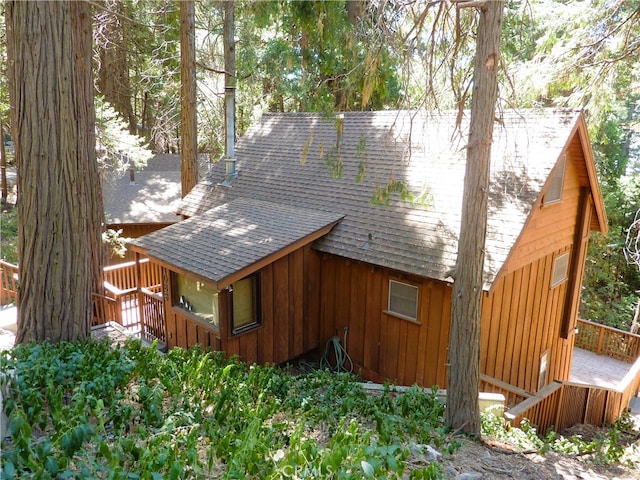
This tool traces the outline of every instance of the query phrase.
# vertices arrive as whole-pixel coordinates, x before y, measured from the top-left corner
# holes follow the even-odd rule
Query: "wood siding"
[[[320,305],[321,338],[326,341],[335,336],[339,337],[342,344],[346,343],[347,351],[354,363],[355,373],[361,372],[364,378],[379,381],[386,379],[401,385],[446,386],[447,354],[450,317],[451,287],[443,282],[405,275],[364,263],[324,254],[316,254],[321,258],[317,261],[321,266],[321,285],[313,302]],[[387,312],[389,280],[395,280],[418,287],[419,305],[417,321],[410,321]]]
[[[260,270],[260,289],[261,325],[251,330],[235,335],[231,335],[231,323],[228,291],[224,290],[219,294],[219,306],[220,328],[218,329],[181,308],[172,306],[171,301],[172,296],[170,280],[165,301],[165,307],[167,322],[167,342],[169,348],[176,346],[185,347],[199,345],[226,352],[228,356],[236,355],[243,361],[250,363],[271,363],[280,364],[291,360],[317,347],[319,343],[318,338],[318,316],[313,314],[306,316],[304,308],[309,289],[305,287],[304,277],[317,278],[317,264],[310,263],[310,247],[306,246],[295,251]],[[308,273],[309,269],[316,269],[314,273]]]
[[[585,192],[588,182],[579,138],[575,136],[567,148],[567,158],[562,198],[560,202],[544,205],[538,203],[532,212],[523,232],[500,274],[485,297],[483,307],[483,321],[481,333],[481,371],[485,374],[530,392],[535,392],[542,386],[556,380],[567,380],[570,372],[573,347],[575,339],[573,333],[585,260],[589,229],[593,212],[593,203],[589,194]],[[571,256],[567,280],[551,289],[551,278],[555,257],[568,251]],[[548,356],[547,377],[540,385],[540,360],[545,351]]]

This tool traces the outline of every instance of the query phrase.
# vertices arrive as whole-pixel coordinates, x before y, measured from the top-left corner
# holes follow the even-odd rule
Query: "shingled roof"
[[[181,159],[179,155],[165,154],[158,154],[149,159],[146,166],[139,169],[135,169],[133,182],[128,171],[120,172],[107,175],[103,182],[103,194],[105,214],[108,224],[172,223],[179,221],[180,217],[176,214],[181,198]],[[198,160],[201,177],[208,172],[208,161],[202,158]]]
[[[292,249],[310,243],[328,232],[335,223],[341,220],[342,215],[325,213],[246,198],[238,198],[189,219],[133,240],[132,244],[150,256],[161,259],[182,271],[187,271],[216,284],[217,289],[221,289],[259,269],[265,261],[272,262],[285,255]]]
[[[265,114],[239,141],[236,149],[238,176],[231,188],[218,185],[224,178],[225,166],[222,161],[184,198],[178,213],[195,216],[239,198],[258,199],[281,207],[292,206],[345,217],[331,232],[315,242],[314,249],[417,275],[443,280],[448,280],[447,272],[455,265],[460,223],[468,118],[457,119],[457,114],[398,111],[344,113],[343,121],[318,114]],[[546,181],[583,119],[580,111],[540,109],[502,112],[494,130],[494,136],[484,283],[491,284],[515,243],[535,202],[539,198]],[[418,202],[403,201],[398,193],[404,185]],[[204,247],[193,244],[193,250]]]

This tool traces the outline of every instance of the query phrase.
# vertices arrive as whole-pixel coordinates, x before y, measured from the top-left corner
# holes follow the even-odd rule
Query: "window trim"
[[[262,327],[261,296],[261,281],[259,273],[255,273],[243,278],[239,281],[253,279],[253,287],[252,298],[254,305],[254,321],[238,327],[234,327],[233,288],[233,284],[229,286],[229,312],[230,332],[230,336],[236,336],[256,329]]]
[[[548,187],[543,196],[542,201],[542,206],[551,205],[562,201],[566,169],[566,155],[563,155],[548,183]],[[549,194],[553,194],[551,198]]]
[[[387,309],[383,312],[385,313],[413,323],[420,324],[419,318],[420,296],[420,290],[419,286],[405,281],[401,281],[396,279],[389,279],[388,287],[387,304]],[[415,291],[415,318],[394,310],[392,309],[391,300],[392,287],[392,283],[409,287],[413,288]]]
[[[567,281],[569,277],[570,255],[570,251],[565,251],[567,252],[560,253],[556,255],[553,261],[553,265],[551,274],[550,285],[550,290],[558,286]],[[564,266],[564,270],[562,278],[556,278],[560,261],[566,262]]]

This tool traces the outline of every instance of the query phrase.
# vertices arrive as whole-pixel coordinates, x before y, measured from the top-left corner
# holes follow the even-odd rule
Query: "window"
[[[549,351],[547,350],[541,355],[540,360],[539,378],[538,383],[538,391],[547,384],[548,376],[548,361]]]
[[[418,287],[408,284],[392,280],[390,280],[389,285],[388,310],[389,313],[411,320],[416,321],[418,317]]]
[[[542,204],[545,205],[561,201],[565,172],[566,156],[564,156],[559,162],[552,176],[549,181],[548,187],[543,197]]]
[[[557,256],[554,261],[551,282],[551,289],[559,285],[568,279],[569,254],[569,252]]]
[[[219,326],[218,305],[218,291],[205,283],[183,275],[174,274],[174,278],[175,292],[173,305],[183,309],[201,318],[217,327]]]
[[[231,293],[232,319],[232,334],[237,334],[245,331],[260,325],[260,320],[259,285],[259,276],[253,275],[234,283],[229,289]]]

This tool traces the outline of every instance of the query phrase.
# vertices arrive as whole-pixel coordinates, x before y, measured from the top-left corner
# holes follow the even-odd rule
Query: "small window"
[[[230,288],[231,294],[232,316],[232,334],[240,333],[260,325],[260,310],[258,290],[259,292],[259,278],[256,274],[236,282]]]
[[[552,176],[549,181],[548,187],[544,195],[542,203],[545,205],[561,201],[564,181],[566,160],[566,156],[563,157],[558,164]]]
[[[540,360],[539,376],[538,385],[538,391],[547,384],[548,378],[548,363],[549,351],[547,350],[541,355]]]
[[[389,285],[388,312],[410,320],[416,321],[418,316],[418,287],[392,280],[391,279]]]
[[[201,318],[217,327],[219,326],[218,307],[218,291],[209,285],[205,283],[183,275],[174,274],[175,295],[173,305],[183,309]]]
[[[551,289],[559,285],[568,279],[569,252],[561,254],[556,257],[554,261],[553,268],[551,283]]]

